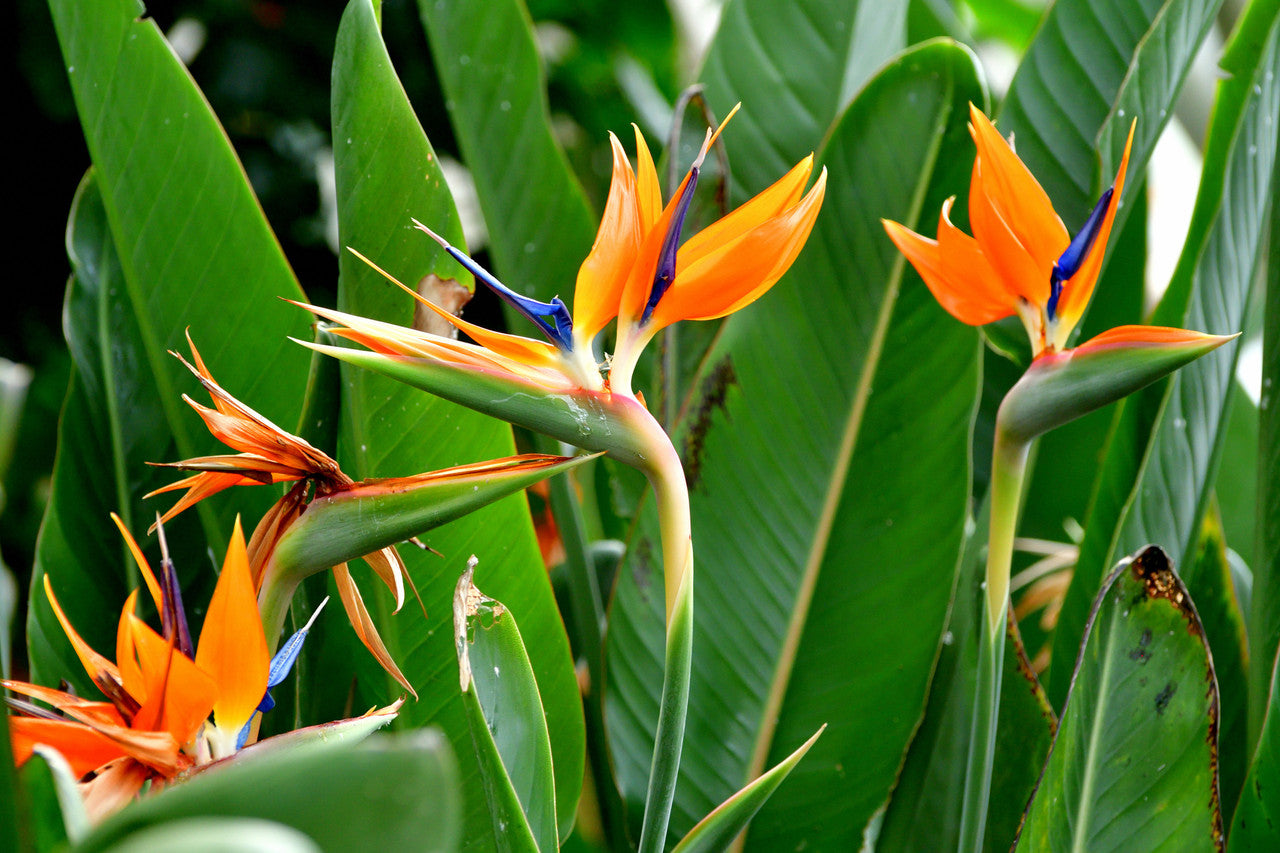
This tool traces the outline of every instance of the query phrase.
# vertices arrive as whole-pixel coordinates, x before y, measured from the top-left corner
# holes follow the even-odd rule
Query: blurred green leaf
[[[482,22],[471,4],[419,0],[418,6],[459,144],[474,181],[488,228],[494,268],[507,285],[517,291],[546,301],[558,294],[569,300],[579,265],[589,251],[595,232],[594,216],[551,129],[542,65],[536,51],[530,19],[520,0],[492,0],[485,4]],[[519,174],[513,173],[512,164],[519,163]]]
[[[730,318],[711,352],[675,437],[690,484],[698,573],[693,685],[685,751],[671,828],[674,842],[708,812],[828,723],[825,734],[757,816],[747,835],[747,849],[775,849],[781,843],[840,848],[858,844],[864,826],[892,787],[904,748],[920,716],[949,601],[967,505],[969,423],[977,393],[978,335],[945,315],[885,237],[879,216],[915,223],[931,214],[967,175],[967,103],[984,99],[970,53],[950,43],[934,43],[905,54],[882,72],[849,108],[820,158],[830,172],[825,208],[793,270],[760,301]],[[607,641],[609,734],[620,787],[633,808],[644,798],[657,717],[663,643],[661,573],[652,503],[646,501],[615,589]],[[891,612],[911,614],[901,620],[868,617]]]
[[[1095,603],[1054,744],[1018,838],[1017,851],[1220,850],[1223,836],[1216,775],[1218,708],[1213,663],[1197,613],[1185,588],[1162,551],[1151,546],[1112,573]]]
[[[366,589],[365,597],[388,649],[419,692],[419,701],[405,707],[398,724],[416,726],[430,722],[444,729],[459,757],[467,811],[467,840],[492,833],[462,703],[452,676],[455,661],[449,607],[458,573],[471,553],[481,558],[479,583],[499,600],[508,601],[519,622],[545,708],[553,753],[559,825],[566,828],[572,820],[582,783],[584,741],[582,708],[564,629],[542,564],[524,495],[513,495],[423,537],[444,558],[406,547],[402,555],[426,607],[427,619],[413,606],[394,616],[389,594]],[[412,112],[387,57],[369,0],[352,0],[342,21],[335,60],[333,109],[339,221],[341,244],[355,247],[406,284],[446,289],[461,274],[456,263],[426,236],[412,229],[409,216],[430,224],[452,241],[461,242],[457,217],[431,147]],[[343,367],[343,408],[338,459],[352,476],[397,476],[511,455],[515,450],[509,426],[367,371]],[[410,326],[415,316],[412,300],[345,251],[340,261],[340,308],[366,316]],[[349,669],[358,673],[360,702],[384,704],[400,690],[358,647]]]
[[[93,187],[79,192],[67,240],[75,275],[69,290],[65,328],[78,371],[63,413],[52,498],[39,540],[32,589],[38,590],[47,570],[72,623],[98,649],[112,648],[117,608],[138,579],[107,514],[114,509],[138,534],[163,503],[141,504],[143,492],[173,477],[147,472],[142,463],[195,456],[218,446],[179,396],[199,386],[165,350],[184,348],[183,333],[188,327],[219,382],[273,420],[287,424],[296,418],[307,357],[285,338],[305,334],[307,319],[274,297],[302,295],[216,118],[152,20],[139,16],[140,5],[123,0],[89,4],[52,0],[50,5],[94,167]],[[172,527],[169,539],[190,602],[202,604],[212,580],[205,551],[223,549],[236,511],[255,519],[272,498],[264,488],[210,503]],[[88,695],[95,695],[41,592],[31,597],[28,630],[33,680],[54,684],[65,677]]]
[[[306,835],[280,823],[254,818],[214,818],[210,817],[173,820],[139,830],[124,837],[106,849],[111,853],[165,853],[179,849],[187,853],[318,853],[322,849]]]
[[[341,853],[375,846],[389,850],[453,851],[462,837],[461,798],[454,762],[446,741],[435,731],[420,731],[409,734],[375,737],[353,746],[323,743],[254,757],[249,754],[207,769],[188,780],[134,803],[104,821],[75,849],[80,853],[112,849],[113,845],[139,831],[185,818],[257,818],[282,824],[306,834],[321,850]]]
[[[46,851],[80,840],[89,828],[89,820],[76,778],[67,762],[57,751],[44,746],[37,746],[35,751],[20,769],[19,776],[22,789],[23,821],[35,850]]]
[[[1066,664],[1082,636],[1085,617],[1104,571],[1117,557],[1152,542],[1168,549],[1177,564],[1190,565],[1202,517],[1215,476],[1233,389],[1238,342],[1232,342],[1161,383],[1125,400],[1118,413],[1089,515],[1076,570],[1059,618],[1048,688],[1053,701],[1062,699],[1069,676]],[[1153,318],[1153,323],[1221,334],[1240,331],[1262,246],[1261,234],[1270,206],[1277,138],[1274,117],[1280,110],[1280,81],[1276,75],[1276,4],[1260,5],[1243,21],[1223,63],[1233,76],[1220,82],[1199,192],[1188,238],[1172,281]]]
[[[516,621],[506,606],[486,596],[472,584],[474,566],[470,564],[459,581],[453,604],[455,642],[462,683],[462,697],[489,808],[493,844],[500,850],[527,850],[553,851],[559,849],[551,752],[541,699]]]

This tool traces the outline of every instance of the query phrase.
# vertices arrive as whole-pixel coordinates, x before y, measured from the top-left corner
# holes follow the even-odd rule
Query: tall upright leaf
[[[519,622],[544,703],[555,761],[558,819],[564,827],[572,820],[582,779],[584,737],[581,707],[565,635],[536,543],[525,497],[517,494],[433,532],[427,540],[444,558],[406,547],[402,554],[426,607],[427,619],[414,607],[392,616],[390,598],[380,591],[369,603],[386,644],[420,694],[401,712],[400,723],[440,725],[454,743],[467,796],[467,840],[477,842],[492,831],[456,680],[450,609],[455,581],[469,554],[481,557],[480,580],[487,590],[509,602]],[[370,0],[352,0],[343,18],[335,57],[333,114],[341,244],[356,248],[404,283],[446,288],[461,272],[433,241],[411,228],[410,217],[432,222],[452,240],[461,243],[457,216],[430,146],[410,107],[387,56]],[[344,368],[339,460],[353,476],[394,476],[508,455],[515,451],[509,426],[366,371]],[[413,301],[346,251],[340,261],[339,299],[344,310],[404,325],[413,325]],[[388,679],[366,669],[361,696],[385,697],[398,691]]]
[[[96,189],[82,191],[70,239],[76,275],[68,297],[67,332],[77,363],[77,376],[63,416],[54,491],[37,548],[28,625],[33,678],[53,684],[64,677],[93,694],[40,589],[48,570],[72,623],[99,649],[111,648],[117,607],[138,578],[107,516],[116,510],[138,534],[163,504],[142,505],[141,495],[160,480],[140,469],[144,460],[162,461],[199,455],[218,446],[180,397],[199,386],[165,350],[184,348],[183,333],[189,327],[218,380],[271,418],[287,424],[296,419],[308,357],[285,338],[304,334],[308,322],[275,297],[302,295],[223,131],[190,76],[137,3],[120,0],[89,4],[51,0],[50,6],[93,164]],[[184,520],[169,538],[185,585],[198,576],[203,587],[189,590],[194,601],[203,599],[210,579],[205,548],[222,548],[237,510],[254,519],[271,497],[248,492],[200,509],[203,530]]]
[[[482,21],[474,4],[419,0],[418,6],[460,147],[474,180],[489,231],[494,267],[506,284],[521,293],[547,300],[558,294],[569,297],[578,268],[590,248],[595,230],[592,212],[552,132],[544,80],[528,14],[521,0],[493,0],[484,4]],[[519,177],[512,174],[512,164],[519,162]]]
[[[1194,552],[1200,521],[1214,478],[1230,400],[1238,345],[1234,343],[1184,369],[1166,382],[1126,400],[1121,406],[1080,550],[1079,560],[1060,615],[1054,646],[1056,665],[1051,672],[1050,694],[1056,702],[1064,695],[1069,674],[1064,663],[1078,644],[1089,605],[1107,564],[1149,542],[1167,548],[1176,564],[1189,564]],[[1263,227],[1269,212],[1277,141],[1274,117],[1280,109],[1280,80],[1274,72],[1277,60],[1277,5],[1256,3],[1241,24],[1222,64],[1232,75],[1219,85],[1200,188],[1188,238],[1171,284],[1153,318],[1155,323],[1226,335],[1241,331],[1262,243]]]
[[[820,849],[849,847],[887,794],[922,706],[952,586],[968,495],[968,425],[977,394],[977,337],[942,312],[885,238],[879,216],[913,222],[930,215],[966,176],[967,104],[984,98],[970,54],[953,44],[937,43],[906,53],[871,82],[845,114],[819,158],[829,170],[827,205],[793,271],[756,304],[731,317],[705,362],[696,394],[675,435],[691,488],[698,599],[695,611],[694,672],[686,739],[700,748],[685,751],[671,827],[675,837],[826,723],[827,730],[748,828],[747,847],[776,850],[782,839]],[[633,806],[643,800],[661,681],[663,599],[653,506],[645,505],[617,583],[609,625],[607,708],[613,757],[623,795]],[[737,127],[725,131],[732,148]]]
[[[902,0],[805,0],[780,4],[769,0],[730,0],[722,11],[720,24],[698,77],[705,86],[708,100],[721,117],[740,100],[744,108],[737,118],[731,168],[737,195],[744,197],[760,191],[807,154],[819,147],[857,91],[882,64],[905,46],[907,3]]]

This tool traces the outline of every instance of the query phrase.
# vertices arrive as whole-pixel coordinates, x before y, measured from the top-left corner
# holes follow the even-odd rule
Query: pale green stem
[[[268,565],[258,597],[258,605],[270,656],[274,656],[300,579],[282,578],[273,563]]]
[[[639,853],[659,853],[664,847],[678,775],[686,722],[691,673],[693,622],[693,559],[690,516],[687,485],[679,458],[667,435],[647,411],[633,420],[646,451],[645,473],[653,489],[659,517],[663,552],[667,626],[663,687],[641,835],[638,847]]]
[[[990,523],[982,625],[977,665],[977,677],[966,772],[959,850],[979,852],[983,849],[999,715],[999,707],[1012,555],[1029,443],[1010,438],[997,417],[990,490]]]

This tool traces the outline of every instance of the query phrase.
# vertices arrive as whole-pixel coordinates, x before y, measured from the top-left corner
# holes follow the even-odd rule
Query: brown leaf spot
[[[731,358],[727,356],[714,365],[701,382],[686,418],[687,428],[682,456],[689,488],[694,489],[698,483],[706,433],[710,426],[712,416],[717,409],[724,409],[728,388],[737,382]]]
[[[459,316],[462,309],[472,298],[472,293],[454,279],[443,279],[431,272],[421,279],[417,287],[417,292],[426,299],[455,316]],[[446,337],[457,338],[457,332],[453,326],[421,304],[416,304],[413,323],[414,329]]]

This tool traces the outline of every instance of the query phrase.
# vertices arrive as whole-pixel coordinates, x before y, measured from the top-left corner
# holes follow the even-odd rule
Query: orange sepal
[[[1225,340],[1234,336],[1218,336],[1195,331],[1168,327],[1137,325],[1124,325],[1107,330],[1072,349],[1073,354],[1115,346],[1140,346],[1145,345],[1162,346],[1202,343]]]
[[[648,328],[655,331],[680,320],[703,320],[721,317],[748,305],[769,289],[788,269],[805,244],[825,196],[826,174],[825,168],[809,192],[799,203],[727,242],[686,263],[683,254],[678,255],[675,283],[654,309]]]
[[[141,571],[156,608],[157,612],[163,612],[163,600],[161,586],[138,544],[122,520],[116,513],[112,512],[110,516],[122,535],[136,563]]]
[[[383,643],[350,573],[346,563],[333,567],[333,575],[340,598],[353,628],[361,641],[384,669],[413,695],[417,699],[417,693],[398,667]]]
[[[136,616],[127,614],[134,649],[142,675],[146,683],[146,699],[133,719],[131,728],[139,732],[146,731],[168,733],[177,744],[185,744],[192,738],[209,715],[217,695],[217,686],[211,677]]]
[[[653,159],[646,142],[638,127],[633,124],[633,129],[636,141],[637,154],[636,177],[636,195],[642,236],[653,228],[661,214],[663,208],[660,185]]]
[[[222,570],[208,607],[197,648],[195,665],[211,678],[216,687],[216,700],[213,707],[215,723],[221,730],[236,731],[247,722],[262,699],[266,691],[270,658],[259,612],[242,529],[237,518]]]
[[[9,719],[10,732],[15,764],[20,766],[30,758],[34,751],[35,746],[43,744],[54,748],[65,757],[77,778],[113,760],[128,754],[121,746],[85,724],[68,720],[55,720],[33,717],[14,716]]]

